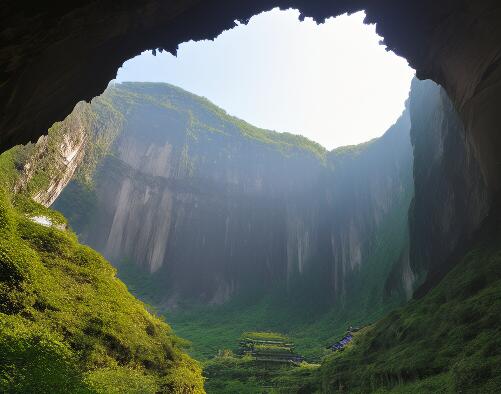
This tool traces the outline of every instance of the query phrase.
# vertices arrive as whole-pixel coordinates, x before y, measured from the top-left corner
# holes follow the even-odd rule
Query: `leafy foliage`
[[[89,390],[83,382],[81,371],[78,366],[78,362],[70,348],[63,343],[63,338],[49,331],[45,328],[21,317],[0,313],[0,352],[2,356],[0,360],[0,389],[4,392],[40,392],[44,393],[55,392],[59,393],[68,392],[88,392]]]
[[[31,150],[32,146],[31,144],[26,146],[17,146],[5,152],[0,155],[0,174],[2,174],[0,177],[0,187],[6,190],[13,190],[16,182],[19,177],[19,171],[24,163],[26,158],[27,152]]]
[[[62,221],[61,215],[21,198],[19,208],[13,206],[7,193],[0,191],[0,355],[0,392],[13,392],[63,393],[72,392],[152,392],[203,393],[203,382],[199,365],[184,354],[181,348],[183,342],[176,337],[166,323],[147,312],[142,303],[135,299],[115,276],[115,269],[92,249],[79,244],[74,233],[50,227],[45,227],[31,221],[24,212],[44,212]]]

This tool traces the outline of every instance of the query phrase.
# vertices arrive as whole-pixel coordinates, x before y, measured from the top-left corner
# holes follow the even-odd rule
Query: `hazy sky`
[[[380,135],[393,124],[403,110],[414,71],[408,66],[406,61],[379,45],[380,38],[375,32],[375,25],[363,25],[364,13],[328,19],[324,24],[317,25],[312,19],[299,20],[299,12],[295,10],[282,11],[275,10],[253,17],[247,25],[240,25],[223,33],[213,41],[188,42],[180,45],[177,58],[165,52],[154,56],[148,51],[126,62],[117,74],[117,81],[157,81],[168,82],[207,98],[231,114],[263,128],[300,134],[318,142],[329,149],[339,146],[363,142]]]

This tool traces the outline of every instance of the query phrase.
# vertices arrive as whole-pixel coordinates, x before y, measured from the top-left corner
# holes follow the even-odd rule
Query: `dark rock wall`
[[[427,276],[427,282],[423,291],[431,286],[447,272],[450,267],[449,258],[455,251],[466,247],[469,240],[489,212],[492,197],[488,190],[475,147],[472,136],[466,133],[465,128],[456,110],[444,90],[431,81],[420,82],[414,80],[410,99],[411,137],[414,150],[414,172],[415,194],[410,213],[411,261],[414,272]]]

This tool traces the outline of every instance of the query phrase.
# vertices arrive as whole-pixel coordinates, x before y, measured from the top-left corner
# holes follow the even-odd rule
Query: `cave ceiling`
[[[245,23],[252,16],[275,7],[300,9],[303,17],[311,17],[320,22],[331,16],[365,10],[367,23],[375,23],[388,49],[406,58],[420,79],[432,79],[444,87],[456,106],[482,155],[486,178],[497,176],[498,161],[495,153],[501,143],[495,117],[501,102],[501,2],[497,0],[352,0],[327,1],[323,0],[245,0],[165,0],[121,1],[111,0],[89,1],[61,1],[39,2],[6,0],[0,6],[0,62],[1,66],[0,83],[0,149],[4,150],[16,144],[34,141],[56,121],[64,119],[78,101],[91,99],[102,92],[123,62],[147,49],[159,49],[174,52],[180,43],[191,40],[212,39],[225,30],[232,28],[237,20]]]

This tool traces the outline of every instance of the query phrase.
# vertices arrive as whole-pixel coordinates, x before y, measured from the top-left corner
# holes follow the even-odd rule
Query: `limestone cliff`
[[[113,130],[106,153],[97,160],[95,171],[89,172],[86,158],[81,166],[92,176],[92,187],[83,186],[80,174],[55,203],[55,207],[63,211],[84,241],[101,252],[119,267],[135,265],[150,273],[168,305],[192,298],[208,303],[223,303],[235,294],[260,293],[281,287],[287,292],[307,291],[309,296],[331,305],[351,292],[372,293],[380,303],[388,276],[407,250],[407,211],[412,192],[412,154],[409,136],[410,125],[408,112],[381,138],[360,146],[344,148],[329,152],[305,138],[258,129],[228,115],[207,101],[169,85],[131,83],[112,86],[90,106],[93,113],[103,113],[104,102],[109,113],[120,112],[122,121],[116,128],[110,128],[105,117],[95,117],[105,129]],[[401,279],[386,287],[412,289],[412,275],[407,275],[404,287]],[[75,199],[86,195],[88,204],[75,204]]]

